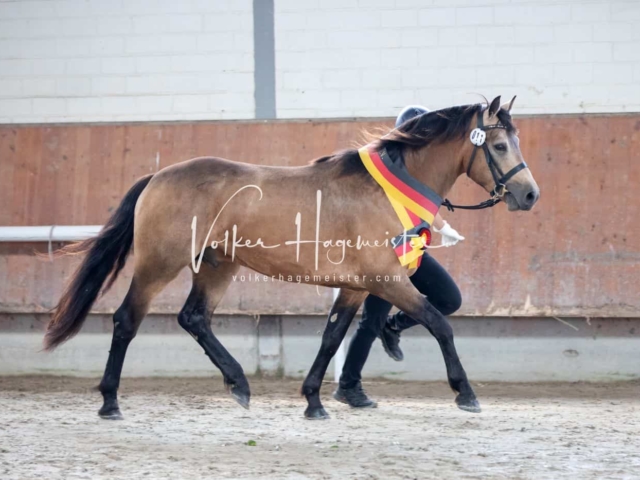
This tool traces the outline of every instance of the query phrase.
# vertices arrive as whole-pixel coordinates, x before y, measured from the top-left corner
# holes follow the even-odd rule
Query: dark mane
[[[329,155],[312,160],[310,163],[314,164],[323,163],[331,160],[338,154],[332,154],[334,155]]]
[[[482,104],[474,104],[472,105],[456,106],[423,114],[411,119],[382,137],[371,141],[370,145],[377,150],[385,148],[392,151],[407,148],[419,148],[424,147],[435,141],[445,142],[464,137],[470,129],[470,123],[474,116],[486,107]],[[311,163],[315,164],[340,162],[344,168],[346,173],[354,173],[360,171],[365,171],[356,148],[338,152],[334,154],[316,159]],[[498,113],[498,119],[506,128],[509,133],[516,130],[512,122],[511,116],[506,110],[500,109]]]
[[[411,119],[381,138],[371,143],[375,149],[390,148],[396,148],[405,146],[415,148],[424,147],[435,141],[445,142],[464,137],[470,129],[470,122],[474,116],[482,111],[485,105],[480,104],[456,106],[423,114]],[[516,131],[509,114],[506,110],[499,109],[498,118],[506,128],[508,132]]]
[[[314,165],[321,164],[326,164],[339,165],[342,170],[341,175],[347,175],[366,172],[366,170],[359,156],[358,150],[354,149],[347,149],[335,153],[331,155],[325,156],[314,160],[310,163]]]

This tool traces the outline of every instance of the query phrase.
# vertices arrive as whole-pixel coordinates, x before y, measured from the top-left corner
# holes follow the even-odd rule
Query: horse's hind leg
[[[325,419],[330,417],[322,406],[319,394],[323,379],[329,364],[345,336],[351,322],[360,306],[369,293],[365,291],[357,291],[341,289],[338,297],[333,304],[323,335],[321,347],[311,368],[302,386],[302,392],[308,401],[308,406],[304,413],[305,417],[309,419]]]
[[[213,334],[210,324],[213,313],[224,294],[234,274],[239,268],[238,264],[223,262],[212,264],[206,263],[206,258],[200,268],[199,272],[193,274],[193,286],[188,298],[178,317],[179,323],[199,344],[203,348],[205,353],[223,374],[225,384],[234,398],[242,406],[248,409],[250,397],[249,385],[241,366],[231,355]]]
[[[110,352],[103,378],[98,387],[103,396],[104,402],[98,414],[105,419],[122,419],[117,399],[117,395],[123,364],[128,346],[136,334],[139,327],[147,312],[151,301],[177,274],[181,268],[176,265],[162,271],[158,271],[159,262],[154,265],[142,266],[137,262],[134,275],[128,292],[123,302],[113,316],[114,328]]]

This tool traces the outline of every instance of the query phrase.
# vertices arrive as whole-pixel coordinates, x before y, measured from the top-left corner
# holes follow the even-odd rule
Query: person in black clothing
[[[399,346],[400,332],[419,323],[401,311],[392,316],[388,316],[392,307],[390,303],[374,295],[369,295],[364,302],[363,315],[356,332],[351,340],[339,384],[339,388],[334,393],[334,398],[355,408],[376,407],[376,403],[367,396],[361,385],[361,373],[375,339],[380,337],[385,350],[390,357],[398,361],[403,361],[403,354]],[[446,317],[459,309],[462,301],[460,292],[455,282],[442,266],[425,251],[419,267],[410,279],[414,286]],[[431,229],[442,236],[442,245],[450,246],[465,238],[457,232],[438,214]],[[426,108],[418,106],[407,106],[396,119],[396,128],[413,117],[429,112]]]

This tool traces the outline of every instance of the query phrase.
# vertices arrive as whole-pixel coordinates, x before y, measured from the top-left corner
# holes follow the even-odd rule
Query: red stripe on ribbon
[[[397,256],[400,257],[404,255],[413,251],[413,248],[411,244],[411,237],[408,237],[408,241],[403,244],[397,246],[394,250],[395,251]]]
[[[407,185],[399,180],[396,176],[391,173],[380,157],[377,151],[370,149],[369,152],[370,157],[376,167],[385,178],[402,193],[427,210],[431,212],[434,216],[437,214],[438,208],[432,201]],[[420,223],[421,220],[417,222]]]
[[[405,208],[405,209],[411,220],[414,226],[416,226],[422,223],[422,219],[415,214],[410,210]]]

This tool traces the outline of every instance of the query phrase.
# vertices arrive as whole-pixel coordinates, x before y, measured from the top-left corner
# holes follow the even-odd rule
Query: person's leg
[[[363,316],[350,343],[340,379],[339,387],[333,397],[354,407],[375,406],[375,402],[368,399],[361,388],[361,373],[369,354],[372,345],[387,319],[391,308],[391,303],[369,294],[364,303]]]
[[[460,308],[462,301],[460,292],[454,280],[449,274],[432,256],[425,254],[423,258],[420,266],[410,279],[414,286],[424,295],[429,299],[430,303],[444,315],[449,316]],[[390,317],[388,323],[394,329],[400,331],[407,329],[419,323],[404,313],[401,311]]]
[[[459,309],[462,301],[460,292],[454,280],[442,266],[431,256],[425,253],[420,266],[410,279],[413,284],[422,294],[426,296],[434,307],[441,313],[446,316],[450,315]],[[400,332],[419,323],[403,312],[399,311],[394,315],[390,316],[380,334],[383,345],[388,355],[395,360],[399,361],[403,360],[403,354],[399,346],[400,338]]]

